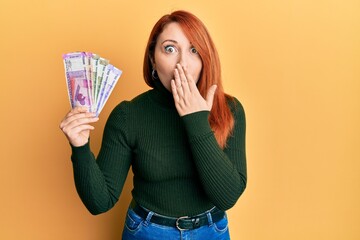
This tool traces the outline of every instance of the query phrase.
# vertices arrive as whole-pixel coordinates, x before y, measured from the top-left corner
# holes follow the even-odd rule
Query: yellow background
[[[247,116],[248,187],[236,206],[229,211],[231,237],[236,240],[340,239],[355,240],[360,239],[360,16],[360,0],[333,0],[205,1],[183,0],[126,1],[106,0],[18,1],[0,0],[0,79],[1,83],[0,110],[0,148],[0,239],[69,240],[120,239],[126,209],[130,200],[131,174],[117,206],[108,213],[94,217],[87,212],[76,193],[73,180],[69,146],[58,126],[69,107],[61,54],[74,51],[91,51],[109,59],[124,72],[104,109],[92,135],[92,149],[97,155],[100,145],[104,124],[112,108],[122,100],[131,98],[148,89],[142,79],[142,61],[146,42],[152,26],[163,14],[179,9],[189,10],[201,18],[208,28],[215,42],[222,60],[224,83],[227,92],[236,96],[244,105]]]

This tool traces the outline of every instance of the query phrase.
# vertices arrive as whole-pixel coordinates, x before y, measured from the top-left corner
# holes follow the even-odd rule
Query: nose
[[[187,67],[188,61],[188,57],[186,53],[182,52],[183,53],[179,54],[179,60],[178,62],[181,66],[186,67]]]

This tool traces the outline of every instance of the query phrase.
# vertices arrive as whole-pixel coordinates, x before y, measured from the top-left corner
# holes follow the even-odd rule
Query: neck
[[[163,84],[159,81],[161,80],[155,80],[154,83],[154,88],[152,91],[151,98],[162,106],[168,108],[175,108],[175,106],[173,96],[171,92],[163,86]]]

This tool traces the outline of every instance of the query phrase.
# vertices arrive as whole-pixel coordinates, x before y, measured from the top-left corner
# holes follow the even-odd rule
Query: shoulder
[[[243,106],[242,104],[236,97],[232,96],[227,96],[226,99],[227,99],[227,103],[233,115],[235,115],[235,117],[241,115],[239,116],[243,116],[245,115],[245,111]]]
[[[149,96],[151,91],[153,90],[151,89],[147,91],[140,94],[135,97],[130,101],[128,101],[128,103],[133,105],[137,105],[141,104],[140,105],[144,103],[147,103],[148,101]]]
[[[119,113],[125,113],[132,110],[148,101],[148,97],[149,93],[151,90],[150,90],[143,93],[142,93],[130,100],[125,100],[121,102],[113,109],[112,113],[116,114]]]
[[[111,112],[109,116],[109,120],[112,121],[119,121],[120,119],[124,120],[128,118],[133,115],[137,115],[138,110],[140,112],[143,107],[140,106],[146,105],[149,101],[148,102],[149,96],[148,98],[149,92],[152,90],[150,90],[143,93],[142,93],[130,100],[125,100],[121,102],[117,105],[115,107]]]

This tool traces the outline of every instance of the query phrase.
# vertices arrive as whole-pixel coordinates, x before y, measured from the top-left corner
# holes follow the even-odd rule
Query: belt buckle
[[[185,216],[177,218],[176,223],[176,228],[181,231],[188,230],[186,229],[182,229],[179,225],[179,220],[188,218],[188,216]]]

